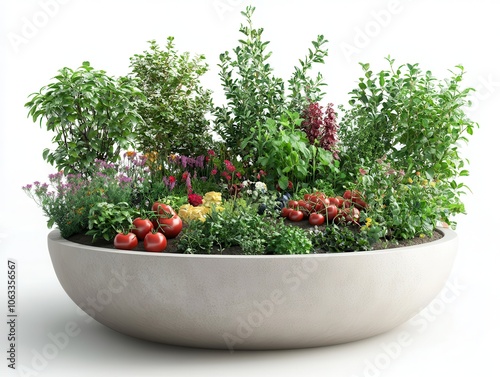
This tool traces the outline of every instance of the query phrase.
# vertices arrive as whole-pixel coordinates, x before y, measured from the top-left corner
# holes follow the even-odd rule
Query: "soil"
[[[417,245],[438,240],[444,236],[438,231],[436,229],[431,237],[417,237],[407,240],[381,241],[373,245],[373,250],[396,248]],[[81,244],[99,247],[114,249],[113,242],[111,241],[100,240],[92,241],[92,237],[84,234],[76,234],[68,238],[69,241]],[[177,245],[179,237],[168,240],[167,247],[164,253],[180,253],[177,248]],[[238,247],[231,247],[226,249],[220,254],[225,255],[241,255],[241,249]],[[311,229],[311,225],[307,221],[295,222],[293,223],[287,220],[284,220],[291,226],[298,226],[304,229]],[[138,245],[133,251],[146,251],[141,240]],[[319,231],[325,229],[326,225],[318,226]],[[219,254],[219,252],[215,252],[214,254]]]

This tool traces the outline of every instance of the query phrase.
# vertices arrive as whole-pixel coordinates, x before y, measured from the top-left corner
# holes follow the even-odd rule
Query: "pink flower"
[[[367,173],[367,171],[365,169],[361,168],[360,167],[359,171],[362,176],[366,175]]]
[[[216,175],[218,172],[216,168],[215,168],[211,171],[211,175]]]
[[[208,151],[208,155],[213,157],[214,155],[215,157],[215,151],[211,149],[209,150]]]
[[[225,165],[227,170],[231,173],[233,173],[236,169],[232,163],[228,160],[224,160]]]

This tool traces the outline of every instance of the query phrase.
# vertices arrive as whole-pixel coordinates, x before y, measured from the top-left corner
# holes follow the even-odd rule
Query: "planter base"
[[[77,305],[99,322],[119,332],[147,340],[174,345],[220,349],[285,349],[324,346],[359,340],[385,332],[407,321],[427,305],[443,288],[449,276],[458,247],[457,233],[449,229],[439,229],[445,236],[437,241],[415,246],[379,251],[332,254],[277,256],[191,255],[124,251],[86,246],[62,239],[58,231],[52,231],[48,237],[49,251],[56,274],[64,290]]]

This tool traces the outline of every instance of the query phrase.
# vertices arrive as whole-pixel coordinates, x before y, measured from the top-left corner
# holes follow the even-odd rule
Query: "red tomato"
[[[352,197],[352,191],[350,190],[346,190],[343,195],[343,198],[346,199],[351,199]]]
[[[154,226],[152,222],[148,219],[137,218],[133,220],[133,229],[130,231],[137,235],[136,236],[139,240],[143,240],[148,233],[152,230]]]
[[[310,197],[313,195],[309,194],[305,194],[304,197],[305,202],[306,201],[310,201]]]
[[[312,213],[309,218],[309,224],[310,224],[314,226],[318,225],[318,226],[323,224],[325,220],[325,218],[323,215],[316,213]]]
[[[326,214],[329,222],[332,222],[337,217],[338,213],[338,207],[337,207],[334,205],[329,205],[326,209]]]
[[[317,203],[315,206],[315,210],[318,212],[324,212],[324,209],[330,204],[329,199],[325,198],[323,199],[319,199],[319,197]]]
[[[360,213],[358,209],[356,207],[352,207],[350,208],[346,208],[342,210],[342,214],[345,221],[348,222],[358,222]]]
[[[317,192],[313,194],[320,200],[322,200],[326,199],[326,195],[324,193],[320,192]]]
[[[161,252],[165,250],[167,246],[167,239],[164,234],[163,234],[159,232],[154,233],[150,232],[148,233],[147,233],[144,239],[144,247],[146,251],[153,252]]]
[[[161,216],[169,214],[176,215],[176,213],[174,209],[169,205],[159,202],[154,202],[152,208],[152,210]]]
[[[298,202],[298,206],[302,208],[304,208],[307,203],[305,200],[299,200]]]
[[[298,222],[303,220],[304,216],[303,212],[296,210],[291,210],[289,213],[288,218],[289,220],[294,222]]]
[[[115,236],[114,241],[114,247],[118,249],[131,250],[135,248],[138,244],[138,240],[136,235],[135,234],[130,232],[130,233],[125,234],[123,233],[119,233]]]
[[[353,201],[356,207],[357,208],[361,210],[362,209],[366,209],[367,207],[367,203],[359,197],[355,197],[354,196]]]
[[[291,208],[295,209],[299,207],[298,201],[294,200],[290,200],[289,202],[288,200],[288,207]]]
[[[183,224],[181,219],[178,215],[174,215],[169,217],[168,216],[160,217],[158,219],[160,230],[167,238],[175,238],[182,230]]]
[[[339,208],[341,208],[342,207],[344,202],[344,198],[340,196],[335,196],[337,197],[333,198],[333,202],[332,200],[331,203]]]
[[[309,202],[313,203],[317,203],[318,199],[316,195],[310,195],[309,198]]]
[[[291,210],[291,209],[287,207],[283,207],[285,208],[282,208],[281,212],[281,216],[286,218],[287,216],[288,218],[289,213]]]
[[[305,210],[309,213],[313,212],[313,207],[310,203],[306,203],[304,207]]]

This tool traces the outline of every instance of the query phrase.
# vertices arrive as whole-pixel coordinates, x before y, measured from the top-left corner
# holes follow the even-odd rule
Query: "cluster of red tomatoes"
[[[175,238],[182,230],[183,225],[182,220],[176,213],[171,206],[159,202],[155,202],[152,207],[153,214],[152,219],[144,218],[139,217],[133,220],[133,227],[129,233],[118,233],[114,239],[114,246],[118,249],[131,250],[138,246],[139,240],[143,242],[145,250],[152,252],[161,252],[165,250],[169,239]]]
[[[312,194],[305,194],[302,200],[289,200],[286,207],[281,209],[281,216],[285,217],[294,222],[299,222],[307,219],[312,226],[321,225],[327,221],[329,223],[333,222],[338,223],[358,223],[360,215],[360,210],[366,209],[367,205],[360,192],[356,191],[346,190],[342,196],[328,197],[323,192],[316,192]]]

